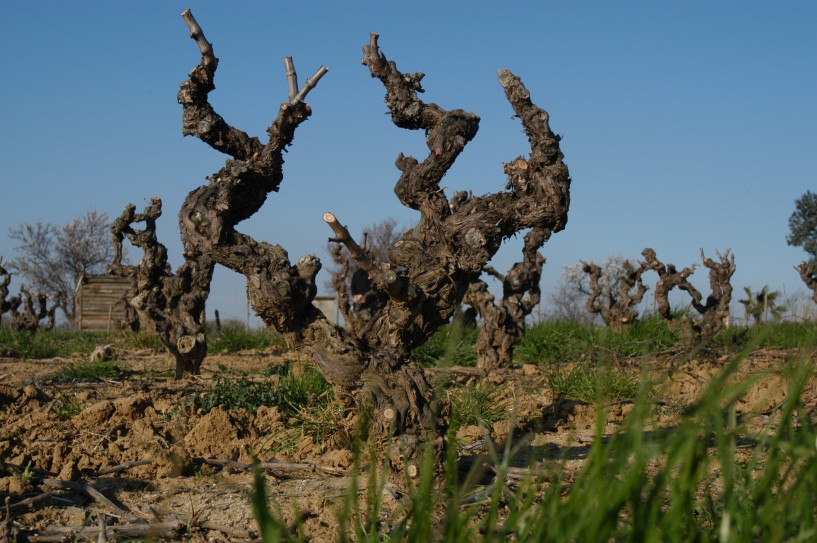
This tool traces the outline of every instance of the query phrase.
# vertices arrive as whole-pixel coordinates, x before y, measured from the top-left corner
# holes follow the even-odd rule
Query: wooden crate
[[[95,331],[99,332],[114,331],[118,329],[118,324],[124,317],[124,298],[132,288],[133,279],[106,275],[84,276],[77,292],[76,299],[76,313],[75,326],[78,331]]]

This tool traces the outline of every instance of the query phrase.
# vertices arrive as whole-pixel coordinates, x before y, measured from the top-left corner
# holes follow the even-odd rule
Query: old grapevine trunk
[[[454,211],[438,183],[469,140],[476,134],[479,117],[461,110],[448,110],[418,100],[422,74],[404,75],[381,54],[374,34],[364,49],[364,65],[386,86],[386,102],[397,127],[426,130],[429,155],[423,162],[401,155],[396,159],[401,175],[394,190],[401,202],[420,213],[419,223],[390,248],[388,262],[378,262],[360,248],[332,212],[323,215],[339,242],[344,243],[361,268],[388,298],[382,312],[354,336],[332,323],[311,303],[316,293],[315,278],[322,264],[313,254],[302,257],[293,265],[283,247],[257,241],[235,229],[237,224],[259,210],[269,192],[277,191],[282,180],[283,150],[292,142],[295,130],[312,112],[303,99],[325,71],[324,67],[299,91],[291,60],[286,60],[290,94],[268,130],[269,140],[266,145],[227,125],[212,109],[207,100],[218,61],[188,10],[184,15],[202,53],[202,61],[183,84],[178,99],[184,107],[185,134],[192,134],[234,158],[210,178],[210,183],[190,194],[180,216],[186,251],[201,253],[246,276],[251,304],[265,323],[282,333],[291,347],[309,355],[346,404],[369,417],[371,436],[393,445],[392,467],[415,473],[418,444],[442,444],[447,426],[447,405],[437,399],[421,368],[411,360],[410,352],[451,317],[469,287],[505,238],[525,228],[563,229],[567,219],[570,179],[555,135],[549,130],[547,113],[534,105],[519,79],[506,70],[500,71],[500,83],[529,137],[532,151],[527,159],[520,157],[506,165],[507,190],[494,194],[469,199]]]
[[[136,213],[135,206],[129,203],[111,227],[115,252],[113,263],[108,268],[109,274],[133,278],[135,286],[135,295],[126,302],[138,313],[141,322],[156,332],[167,350],[175,359],[175,378],[198,374],[207,352],[205,317],[205,303],[209,294],[214,264],[208,255],[196,252],[185,252],[183,264],[173,274],[169,265],[167,251],[156,235],[156,220],[161,216],[161,200],[154,197],[142,213]],[[144,252],[137,266],[122,265],[122,245],[125,238]],[[144,228],[140,230],[133,227],[137,223],[144,223]]]
[[[464,299],[465,303],[470,304],[482,318],[482,325],[480,329],[476,347],[478,357],[477,366],[482,369],[489,370],[509,364],[512,360],[514,350],[521,341],[526,327],[525,320],[540,301],[540,289],[539,285],[545,259],[538,249],[546,242],[550,235],[549,229],[534,228],[525,235],[522,261],[515,263],[504,276],[489,265],[485,267],[485,272],[501,281],[503,289],[503,296],[497,304],[484,281],[478,280],[471,284]]]

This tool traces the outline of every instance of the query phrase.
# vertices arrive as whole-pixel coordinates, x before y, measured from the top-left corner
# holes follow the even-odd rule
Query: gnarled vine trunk
[[[283,334],[290,347],[310,355],[318,369],[334,387],[339,398],[371,419],[370,436],[393,444],[392,467],[414,475],[419,444],[442,444],[447,426],[447,404],[436,397],[421,367],[411,360],[410,353],[451,317],[468,289],[505,238],[524,228],[541,228],[556,232],[564,228],[567,218],[570,179],[559,148],[559,138],[550,131],[547,113],[533,104],[521,80],[506,70],[500,70],[499,81],[530,139],[532,155],[506,163],[507,191],[469,199],[453,212],[439,182],[477,130],[479,117],[461,110],[449,110],[418,100],[422,74],[404,75],[381,53],[374,33],[365,47],[363,62],[386,87],[386,102],[397,127],[426,131],[429,156],[423,161],[400,155],[395,163],[402,173],[394,189],[401,203],[420,212],[419,223],[390,248],[388,262],[376,262],[361,249],[331,212],[323,215],[338,240],[346,246],[355,260],[388,299],[381,313],[363,330],[354,336],[332,323],[312,304],[316,291],[315,278],[322,264],[313,254],[302,257],[293,265],[286,251],[278,245],[258,241],[236,230],[236,225],[260,209],[268,193],[276,191],[282,181],[283,150],[293,141],[295,129],[311,115],[311,109],[303,100],[326,70],[322,68],[299,90],[291,58],[286,61],[290,93],[269,129],[267,144],[227,125],[207,102],[217,64],[211,47],[188,10],[184,16],[202,54],[202,60],[182,85],[178,100],[184,107],[184,130],[233,158],[202,187],[190,194],[179,217],[186,252],[206,255],[247,278],[249,298],[257,315],[268,325]]]
[[[812,261],[805,261],[795,268],[798,272],[801,278],[806,285],[812,292],[812,298],[815,303],[817,303],[817,265]]]
[[[653,294],[659,316],[667,322],[671,322],[673,317],[669,300],[669,294],[671,290],[682,285],[688,285],[688,278],[694,271],[696,266],[686,267],[680,271],[672,264],[665,264],[658,260],[656,253],[652,248],[646,248],[641,252],[645,259],[641,264],[642,269],[656,271],[659,278],[654,288]]]
[[[480,279],[471,284],[463,301],[473,307],[481,317],[482,321],[476,345],[478,368],[489,370],[510,364],[515,347],[521,342],[525,329],[525,320],[540,301],[541,293],[539,284],[545,259],[538,249],[550,238],[550,231],[542,228],[534,228],[524,236],[523,260],[516,263],[503,275],[490,266],[485,266],[485,272],[501,281],[503,288],[503,295],[498,304],[488,289],[488,285]]]
[[[62,295],[53,296],[51,307],[48,307],[48,297],[40,291],[31,292],[23,284],[19,289],[19,295],[10,295],[9,287],[11,279],[11,275],[2,264],[2,260],[0,257],[0,319],[5,313],[11,316],[9,327],[14,330],[21,331],[52,330],[55,325],[55,318],[56,310],[61,306]],[[46,319],[45,323],[41,324],[42,319]]]
[[[194,252],[184,252],[184,262],[175,273],[171,273],[166,247],[158,241],[156,234],[156,221],[161,214],[161,200],[154,197],[142,213],[136,213],[135,206],[129,203],[111,227],[115,252],[114,261],[108,268],[109,274],[133,278],[135,283],[135,295],[128,302],[137,313],[140,321],[154,330],[175,360],[175,378],[179,379],[187,375],[200,373],[201,365],[207,353],[205,311],[205,304],[210,288],[214,265],[209,256]],[[122,265],[122,244],[125,238],[144,251],[143,257],[136,266]],[[145,223],[141,231],[133,228],[134,223]]]
[[[591,313],[600,315],[605,323],[612,329],[618,330],[636,320],[639,313],[637,307],[641,302],[648,288],[642,281],[642,276],[645,270],[643,266],[635,267],[629,260],[624,260],[622,264],[623,268],[622,272],[614,277],[615,283],[610,285],[606,292],[601,285],[603,271],[601,267],[593,262],[582,262],[582,270],[589,276],[590,284],[590,290],[589,297],[586,303],[586,310]]]
[[[701,293],[692,284],[685,280],[677,285],[680,289],[686,291],[692,298],[692,306],[701,316],[701,322],[695,326],[697,332],[703,337],[711,337],[725,327],[729,327],[731,297],[733,289],[730,280],[736,268],[733,256],[728,248],[724,254],[716,251],[719,262],[705,256],[702,248],[700,252],[703,265],[710,270],[709,274],[710,282],[710,293],[704,301]]]

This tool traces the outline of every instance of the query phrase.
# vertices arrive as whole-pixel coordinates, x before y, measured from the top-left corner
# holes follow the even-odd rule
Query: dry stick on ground
[[[321,472],[329,475],[338,476],[343,476],[349,473],[345,470],[338,468],[322,466],[309,462],[292,463],[282,462],[260,462],[253,464],[240,463],[229,459],[197,458],[193,458],[194,462],[207,464],[212,466],[227,467],[240,471],[248,471],[257,466],[263,469],[282,472],[303,471]]]
[[[53,492],[51,489],[47,489],[42,493],[25,499],[10,505],[10,510],[28,510],[32,508],[36,505],[49,499],[53,496]]]
[[[812,298],[815,303],[817,303],[817,264],[813,261],[809,262],[805,261],[795,268],[806,285],[812,292]]]
[[[100,505],[108,509],[112,515],[131,521],[139,519],[139,515],[123,509],[105,496],[90,484],[82,481],[69,481],[54,479],[44,479],[43,484],[48,487],[52,487],[69,490],[83,492],[95,501]]]
[[[152,328],[175,359],[175,378],[179,379],[189,374],[199,374],[201,364],[207,353],[205,330],[205,302],[209,293],[214,264],[207,256],[193,251],[185,251],[184,262],[175,273],[171,273],[166,247],[158,241],[156,234],[156,221],[161,214],[161,200],[153,197],[142,213],[135,213],[135,206],[129,204],[115,221],[111,229],[115,251],[114,261],[108,268],[108,273],[135,279],[135,295],[129,303],[136,310],[140,322]],[[143,257],[136,266],[122,266],[122,243],[125,238],[144,251]],[[145,224],[142,230],[133,229],[133,225],[140,222]]]
[[[505,276],[489,266],[484,267],[486,273],[500,280],[503,286],[503,295],[498,305],[488,289],[488,285],[482,280],[478,280],[471,284],[463,301],[473,307],[482,318],[482,322],[476,346],[478,356],[477,367],[488,370],[507,365],[511,362],[514,349],[521,341],[525,328],[525,320],[540,300],[540,282],[543,264],[545,260],[539,249],[550,237],[551,231],[541,228],[534,228],[524,236],[523,260],[514,264]]]
[[[137,523],[109,526],[105,527],[105,537],[126,538],[133,538],[168,539],[175,540],[190,528],[189,523],[179,520],[148,523]],[[65,527],[51,526],[42,530],[38,530],[37,534],[28,536],[27,541],[34,543],[45,543],[80,540],[89,540],[99,537],[101,529],[97,526],[87,526]]]
[[[600,266],[592,262],[582,262],[584,272],[588,274],[590,281],[590,295],[586,303],[586,308],[588,312],[600,315],[606,324],[613,329],[619,329],[633,322],[639,316],[636,307],[642,300],[648,288],[642,281],[642,276],[645,270],[643,266],[634,267],[630,261],[623,260],[623,272],[615,277],[615,283],[610,285],[606,300],[602,303],[601,299],[603,290],[600,282],[603,272]]]
[[[703,265],[710,270],[710,287],[711,291],[704,304],[702,294],[688,281],[679,282],[678,288],[687,292],[692,298],[692,305],[702,318],[701,323],[694,326],[696,330],[702,337],[710,337],[729,324],[730,308],[732,289],[730,281],[735,271],[734,255],[730,255],[730,248],[723,255],[716,250],[716,254],[721,262],[716,262],[712,259],[706,257],[702,248],[700,252]]]
[[[259,211],[269,192],[277,191],[282,179],[283,150],[292,142],[295,130],[312,112],[302,100],[311,86],[307,85],[279,109],[266,146],[223,123],[207,102],[214,70],[207,70],[207,54],[182,87],[179,98],[184,107],[185,131],[235,158],[211,177],[210,184],[191,193],[179,217],[186,249],[211,256],[215,261],[246,276],[250,301],[262,321],[282,334],[290,347],[310,356],[342,401],[359,416],[369,416],[370,436],[382,444],[391,443],[393,473],[416,473],[422,443],[432,445],[440,452],[447,426],[448,404],[436,398],[422,368],[410,359],[411,349],[422,343],[453,315],[468,288],[505,238],[522,229],[540,227],[556,232],[564,228],[567,217],[570,179],[555,135],[549,130],[547,113],[533,104],[521,80],[506,70],[500,70],[500,82],[517,116],[521,119],[531,143],[531,158],[519,158],[506,165],[507,191],[471,199],[453,213],[439,182],[469,140],[477,133],[478,116],[459,110],[448,110],[419,100],[421,74],[404,75],[380,52],[375,34],[364,48],[363,62],[384,85],[393,122],[400,128],[425,130],[430,154],[423,162],[400,154],[396,163],[402,174],[394,190],[403,204],[420,212],[419,224],[391,247],[389,262],[373,264],[367,270],[373,282],[390,297],[384,309],[364,334],[354,337],[328,320],[312,303],[316,291],[315,278],[321,262],[311,254],[292,265],[283,247],[261,242],[237,231],[235,225]],[[320,69],[313,80],[325,73]]]
[[[10,501],[10,497],[7,496],[4,503],[5,507],[3,519],[0,522],[0,543],[11,543],[15,540],[12,531],[12,521]]]
[[[151,460],[143,460],[139,461],[133,461],[127,462],[117,465],[102,469],[92,474],[95,477],[97,477],[114,473],[127,470],[135,467],[152,464],[154,462]]]

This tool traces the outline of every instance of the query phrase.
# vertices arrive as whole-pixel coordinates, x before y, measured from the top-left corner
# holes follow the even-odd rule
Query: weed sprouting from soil
[[[278,481],[252,502],[263,540],[297,541],[318,540],[316,529],[332,541],[384,541],[809,541],[817,537],[817,429],[814,365],[816,331],[813,323],[780,322],[747,328],[734,327],[692,347],[673,342],[656,322],[616,334],[589,326],[550,322],[529,328],[527,367],[476,378],[476,371],[447,371],[440,391],[451,399],[451,425],[484,425],[482,435],[449,439],[445,467],[423,464],[419,475],[399,490],[390,486],[384,473],[388,455],[367,455],[369,443],[338,432],[348,417],[321,376],[298,361],[269,366],[263,357],[215,357],[225,370],[213,380],[161,385],[166,397],[156,396],[143,381],[101,384],[98,380],[120,379],[127,360],[70,366],[29,389],[0,386],[0,404],[4,415],[25,431],[70,431],[74,449],[93,450],[101,466],[129,460],[119,452],[138,445],[130,420],[107,419],[77,435],[85,417],[104,414],[102,407],[135,389],[140,397],[133,415],[151,420],[150,404],[169,417],[151,421],[160,439],[178,430],[177,447],[187,447],[184,432],[213,408],[257,410],[263,404],[281,411],[258,414],[268,426],[246,440],[243,450],[295,462],[315,458],[315,464],[349,466],[349,456],[356,454],[350,477],[319,487],[323,476],[313,472]],[[8,439],[6,464],[0,463],[1,483],[22,488],[28,464],[35,488],[42,469],[57,473],[64,466],[49,447],[35,441],[25,446]],[[87,340],[60,338],[58,333],[48,340],[62,348],[93,350],[90,345],[113,344],[119,354],[127,337],[96,335]],[[581,407],[552,427],[541,413],[560,399],[580,400]],[[319,495],[307,507],[321,518],[304,518],[291,496],[304,488]],[[441,342],[443,352],[454,353],[465,343],[455,337]],[[25,426],[23,415],[48,426]],[[236,424],[256,424],[251,417],[236,417]],[[100,448],[89,436],[116,444]],[[37,515],[57,517],[45,504]],[[173,418],[172,413],[189,415],[190,423]],[[48,391],[39,384],[68,384]],[[85,413],[88,397],[99,405]],[[258,359],[258,368],[247,369],[246,362]],[[122,398],[122,414],[132,405]],[[242,507],[241,496],[228,507]],[[554,408],[546,417],[563,416]],[[38,359],[28,366],[48,366]],[[162,482],[172,488],[174,478]]]
[[[471,425],[485,425],[489,427],[496,422],[503,419],[507,415],[506,402],[494,387],[485,382],[479,382],[463,387],[447,391],[451,406],[451,417],[448,431],[454,435],[460,427]]]
[[[80,364],[71,364],[66,366],[49,376],[42,378],[39,382],[51,384],[62,384],[80,382],[96,381],[109,379],[117,379],[123,377],[123,372],[115,361],[99,361]]]
[[[307,406],[313,408],[327,405],[333,398],[330,386],[318,371],[310,367],[290,363],[281,367],[277,374],[262,381],[252,381],[245,377],[233,379],[217,374],[213,385],[206,391],[188,396],[184,403],[206,413],[216,407],[227,409],[245,409],[253,413],[261,406],[277,406],[292,416]]]
[[[549,386],[557,398],[579,400],[587,402],[602,401],[612,401],[636,398],[638,394],[640,386],[638,378],[620,369],[607,365],[592,365],[588,363],[580,363],[570,368],[559,366],[551,369],[547,376]]]
[[[802,393],[814,373],[813,364],[805,357],[788,378],[789,393],[775,416],[761,432],[747,427],[737,416],[736,406],[752,383],[733,380],[743,358],[736,355],[710,382],[702,394],[690,405],[680,423],[666,432],[645,431],[646,423],[656,407],[649,397],[649,386],[637,386],[626,394],[635,402],[617,432],[605,436],[606,415],[596,390],[593,395],[598,407],[596,435],[580,470],[568,475],[566,465],[546,471],[531,468],[529,477],[516,482],[507,479],[509,442],[504,456],[492,453],[495,476],[481,487],[475,487],[471,472],[461,477],[453,447],[449,451],[445,479],[435,480],[436,467],[426,462],[398,513],[387,519],[380,515],[384,493],[375,468],[352,477],[369,477],[365,501],[358,498],[358,484],[353,483],[339,512],[340,524],[337,541],[502,541],[535,542],[610,541],[808,541],[817,535],[817,465],[814,424],[803,418]],[[267,503],[261,501],[263,477],[257,476],[253,505],[262,532],[283,541],[305,541],[300,531],[285,531],[281,515],[269,511]],[[598,374],[588,381],[599,382]],[[551,462],[566,462],[555,457]]]
[[[412,351],[412,356],[423,366],[447,367],[452,366],[474,366],[478,357],[474,347],[478,333],[477,328],[459,325],[448,325],[442,327],[424,343]]]
[[[261,328],[257,330],[249,330],[242,325],[231,325],[222,328],[221,333],[214,336],[209,343],[209,350],[213,353],[234,353],[249,350],[261,350],[273,347],[281,349],[285,349],[286,345],[283,337],[267,328]]]

